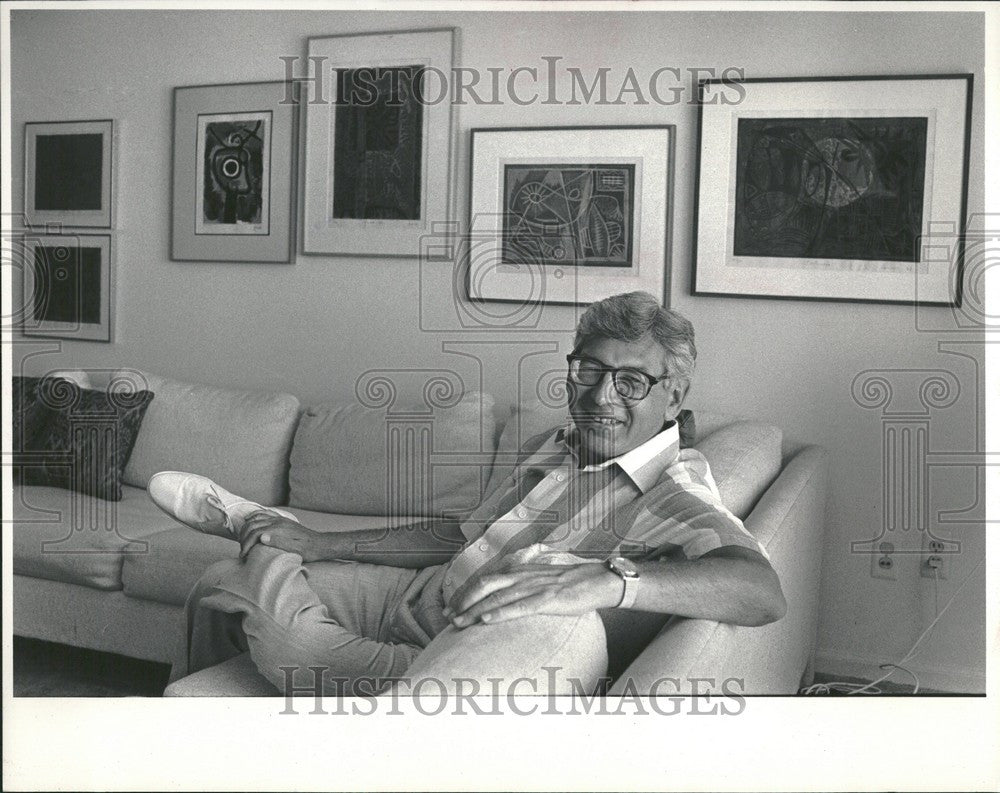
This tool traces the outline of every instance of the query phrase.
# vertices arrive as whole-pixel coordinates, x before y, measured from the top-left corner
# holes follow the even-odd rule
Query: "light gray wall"
[[[456,64],[478,67],[532,65],[544,73],[543,56],[563,56],[562,66],[612,67],[609,83],[617,86],[629,66],[646,77],[659,67],[743,68],[748,77],[976,72],[969,212],[983,209],[982,14],[754,13],[549,13],[18,11],[12,13],[13,163],[22,163],[23,121],[112,117],[118,121],[117,340],[113,345],[63,342],[59,352],[31,359],[28,373],[64,366],[102,367],[139,366],[167,375],[233,386],[292,391],[307,401],[325,398],[352,399],[355,379],[375,367],[451,367],[473,382],[478,375],[474,360],[443,352],[442,342],[474,338],[470,333],[428,331],[456,326],[448,264],[422,266],[416,261],[299,256],[292,266],[170,262],[171,93],[174,86],[282,79],[281,55],[304,55],[307,36],[456,25]],[[862,409],[851,399],[851,380],[866,369],[947,369],[957,377],[962,391],[952,408],[933,412],[930,445],[940,451],[975,449],[981,353],[972,360],[938,350],[956,321],[948,310],[878,305],[696,297],[689,295],[693,225],[696,112],[692,105],[518,106],[505,105],[456,108],[453,186],[460,217],[467,211],[469,128],[494,126],[676,124],[677,135],[669,300],[696,323],[700,356],[691,405],[777,422],[788,436],[825,445],[831,453],[832,475],[820,632],[821,664],[842,672],[899,658],[933,616],[933,584],[916,576],[916,558],[903,559],[896,583],[872,579],[868,557],[849,553],[850,541],[870,539],[881,524],[881,425],[878,411]],[[536,333],[504,334],[482,351],[484,386],[505,402],[530,393],[540,372],[558,367],[577,313],[571,308],[549,307]],[[983,677],[983,576],[978,572],[912,664],[941,685],[965,686]],[[961,510],[982,499],[970,468],[933,474],[932,507]],[[963,546],[938,594],[942,605],[984,553],[982,526],[964,524],[947,529]],[[560,349],[525,359],[521,384],[514,374],[533,341],[558,342]],[[22,200],[20,167],[14,173],[14,207]]]

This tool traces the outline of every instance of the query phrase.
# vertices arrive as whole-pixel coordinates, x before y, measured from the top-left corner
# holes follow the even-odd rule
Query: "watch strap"
[[[633,607],[636,601],[638,593],[640,579],[637,577],[627,577],[623,576],[622,579],[624,582],[624,591],[622,599],[617,608],[629,609]]]
[[[606,564],[609,569],[621,578],[624,584],[624,589],[621,601],[618,603],[617,608],[632,608],[636,601],[638,593],[640,577],[634,567],[627,572],[621,568],[625,565],[632,567],[626,560],[617,557],[608,560]],[[619,561],[624,564],[621,567]]]

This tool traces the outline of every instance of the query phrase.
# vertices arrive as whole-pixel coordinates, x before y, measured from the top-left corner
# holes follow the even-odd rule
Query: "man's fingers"
[[[505,572],[512,573],[525,573],[529,572],[550,574],[559,572],[558,568],[551,564],[529,562],[508,566]]]
[[[249,551],[257,541],[260,530],[256,531],[245,531],[240,539],[240,558],[245,558]]]
[[[540,613],[547,600],[542,594],[537,593],[487,611],[481,615],[480,619],[484,623],[490,624]]]
[[[245,558],[250,549],[259,542],[259,537],[267,530],[263,527],[245,531],[240,540],[240,557]]]
[[[524,580],[526,576],[524,573],[512,573],[507,572],[503,573],[482,576],[476,584],[465,595],[453,611],[457,614],[461,614],[480,601],[498,591],[512,586]]]
[[[479,600],[460,613],[456,615],[453,621],[460,628],[474,623],[485,613],[492,612],[507,605],[535,595],[537,590],[521,582],[517,582],[513,585],[496,591]]]
[[[263,525],[269,525],[275,522],[278,517],[272,513],[262,512],[255,512],[245,518],[244,525],[252,528],[259,527]]]

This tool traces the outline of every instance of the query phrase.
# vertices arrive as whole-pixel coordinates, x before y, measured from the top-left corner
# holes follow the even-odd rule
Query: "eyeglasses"
[[[635,403],[642,400],[648,395],[654,385],[669,378],[669,373],[657,378],[641,370],[629,368],[613,368],[596,359],[572,353],[566,356],[569,366],[568,376],[571,382],[585,386],[593,386],[599,384],[606,373],[610,372],[616,393],[625,400]]]

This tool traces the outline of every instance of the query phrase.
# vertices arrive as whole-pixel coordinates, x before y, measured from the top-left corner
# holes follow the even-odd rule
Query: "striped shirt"
[[[723,505],[705,457],[695,449],[680,449],[677,423],[672,421],[664,430],[636,448],[603,464],[579,467],[574,452],[575,429],[562,429],[532,437],[522,447],[513,473],[501,482],[460,526],[468,544],[445,566],[442,593],[446,604],[463,595],[479,577],[527,560],[569,563],[623,556],[634,559],[695,559],[712,550],[733,544],[767,554],[738,519]]]

